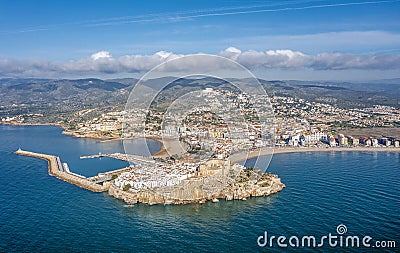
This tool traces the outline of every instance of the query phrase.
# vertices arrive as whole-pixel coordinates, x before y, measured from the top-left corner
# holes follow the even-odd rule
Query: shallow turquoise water
[[[129,208],[121,201],[104,194],[93,193],[48,176],[46,161],[11,154],[19,147],[29,150],[59,155],[63,161],[68,162],[72,171],[88,176],[94,175],[101,171],[123,167],[126,163],[112,159],[102,159],[78,160],[81,155],[124,151],[120,142],[101,143],[93,140],[75,138],[61,135],[61,129],[54,127],[26,127],[0,126],[0,251],[39,251],[43,252],[76,251],[119,252],[123,251],[146,252],[205,252],[288,251],[277,248],[259,248],[256,239],[266,231],[276,236],[309,235],[320,236],[336,232],[336,225],[343,224],[347,225],[349,235],[368,235],[378,240],[396,240],[398,245],[393,251],[399,251],[400,211],[400,153],[351,152],[321,153],[299,153],[275,155],[268,170],[279,175],[288,188],[272,196],[241,201],[224,201],[199,205],[173,206],[153,206],[137,205]],[[322,252],[338,250],[326,247],[322,249],[311,249]],[[367,251],[363,249],[345,248],[339,251]],[[299,248],[297,252],[312,251],[307,248]],[[157,149],[157,142],[151,146]]]

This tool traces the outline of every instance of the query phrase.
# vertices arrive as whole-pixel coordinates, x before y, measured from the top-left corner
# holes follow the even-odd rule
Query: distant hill
[[[32,123],[37,123],[58,122],[62,121],[67,122],[74,117],[74,113],[85,109],[98,108],[104,108],[96,112],[100,114],[102,110],[110,110],[114,108],[122,109],[136,80],[125,80],[122,82],[115,80],[104,80],[89,78],[87,79],[68,80],[66,79],[55,80],[43,79],[0,79],[0,119],[6,117],[11,117],[17,115],[31,115],[33,114],[44,115],[40,117],[33,116],[29,117]]]
[[[41,102],[53,102],[67,101],[71,103],[78,102],[98,102],[111,103],[120,102],[122,98],[126,97],[136,80],[132,80],[129,82],[122,82],[107,80],[106,81],[92,78],[86,79],[69,80],[65,79],[58,80],[40,79],[0,79],[0,105],[5,106],[11,104],[27,104]],[[120,94],[126,94],[123,96]]]
[[[42,118],[48,121],[67,120],[76,112],[81,110],[97,108],[100,114],[101,110],[123,109],[132,89],[139,80],[132,78],[103,80],[94,78],[78,79],[74,80],[64,79],[36,79],[28,78],[20,79],[6,78],[0,80],[0,118],[8,116],[36,113],[46,115]],[[312,102],[318,102],[331,104],[345,108],[353,108],[368,107],[376,104],[400,107],[400,79],[379,80],[368,83],[299,81],[270,81],[258,79],[269,95],[286,96],[302,98]],[[142,81],[142,83],[149,88],[158,90],[168,84],[164,91],[156,98],[155,103],[167,105],[165,98],[174,99],[191,91],[211,87],[230,88],[234,87],[228,81],[233,80],[250,85],[254,85],[251,80],[243,79],[233,79],[223,80],[211,77],[203,78],[187,78],[164,77]]]
[[[330,82],[302,81],[270,81],[260,80],[267,92],[271,95],[291,96],[293,97],[302,98],[312,102],[322,102],[339,106],[344,108],[367,107],[374,105],[382,105],[393,106],[397,108],[400,107],[400,83],[396,84],[396,82],[388,83],[377,81],[369,83]]]

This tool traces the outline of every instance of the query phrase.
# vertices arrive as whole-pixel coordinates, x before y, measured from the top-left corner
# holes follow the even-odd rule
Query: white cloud
[[[313,64],[310,66],[314,69],[321,70],[334,70],[357,69],[377,69],[381,70],[392,69],[400,69],[400,55],[364,55],[346,54],[334,53],[330,54],[326,53],[322,53],[314,57]]]
[[[350,31],[330,32],[309,34],[287,35],[250,36],[248,37],[233,37],[229,39],[225,39],[224,42],[236,45],[239,47],[248,48],[262,48],[277,49],[288,48],[299,51],[315,54],[322,52],[361,52],[365,53],[372,52],[381,52],[387,50],[396,50],[399,48],[400,40],[400,34],[386,31],[373,30],[371,31]]]
[[[264,52],[250,50],[244,52],[237,56],[236,60],[241,64],[249,68],[259,67],[272,68],[298,68],[307,67],[310,61],[310,57],[300,52],[289,50],[271,50]]]
[[[112,58],[112,55],[107,51],[99,51],[99,52],[92,54],[91,57],[93,60],[96,60],[104,58]]]
[[[221,61],[206,57],[197,57],[194,59],[189,57],[185,57],[183,63],[176,64],[172,61],[168,62],[170,60],[185,56],[181,54],[176,54],[171,52],[161,51],[151,55],[126,55],[118,57],[113,57],[111,53],[106,51],[100,51],[88,57],[62,63],[58,63],[47,61],[28,61],[8,59],[0,59],[0,76],[14,76],[18,77],[33,76],[43,77],[50,76],[81,75],[81,76],[88,75],[124,73],[137,73],[147,71],[162,63],[169,62],[161,67],[166,72],[176,72],[188,70],[206,71],[212,69],[223,69],[227,66]],[[335,53],[322,53],[315,55],[308,55],[298,51],[288,50],[279,50],[257,51],[253,50],[243,51],[234,47],[230,47],[222,51],[217,55],[234,60],[248,68],[253,70],[266,69],[297,70],[306,69],[319,71],[322,70],[329,70],[333,71],[340,70],[400,70],[400,54],[372,54],[366,55]]]
[[[223,51],[219,53],[219,55],[233,60],[237,60],[238,56],[242,53],[242,51],[234,47],[229,47]]]

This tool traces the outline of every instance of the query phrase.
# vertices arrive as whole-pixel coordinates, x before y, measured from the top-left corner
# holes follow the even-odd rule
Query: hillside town
[[[341,128],[361,129],[376,128],[397,128],[400,124],[400,108],[378,105],[368,108],[343,109],[327,103],[315,102],[309,102],[303,99],[281,96],[274,96],[270,99],[266,98],[252,98],[242,94],[238,95],[231,91],[208,88],[200,92],[203,100],[208,103],[207,107],[201,108],[185,104],[181,107],[196,108],[185,118],[178,118],[176,112],[173,116],[170,111],[166,114],[162,111],[154,110],[147,112],[141,109],[136,109],[104,112],[99,116],[87,119],[83,116],[89,113],[94,109],[85,109],[74,114],[74,129],[66,129],[65,133],[80,137],[90,137],[103,139],[118,138],[128,138],[138,136],[165,136],[174,137],[178,136],[188,144],[192,153],[202,150],[206,150],[207,155],[223,158],[236,149],[254,149],[273,144],[280,147],[289,146],[344,146],[399,147],[400,136],[366,136],[361,134],[349,135],[340,132]],[[240,118],[231,115],[255,115],[252,105],[267,104],[266,108],[267,114],[273,114],[274,120],[261,127],[256,117],[250,118]],[[19,115],[11,117],[0,118],[2,124],[24,124],[26,118],[32,115]],[[122,128],[129,116],[130,132]],[[219,101],[222,96],[227,101]],[[257,115],[261,117],[267,117],[271,115]],[[34,115],[32,116],[39,117],[44,115]]]
[[[180,184],[184,181],[189,181],[192,179],[199,179],[207,177],[220,177],[220,187],[225,187],[222,181],[223,177],[226,177],[237,174],[241,171],[246,170],[244,166],[237,164],[232,164],[228,161],[224,161],[219,159],[211,159],[206,162],[194,162],[178,160],[160,161],[136,163],[130,166],[135,169],[121,173],[114,181],[115,186],[122,190],[129,190],[132,192],[138,192],[142,190],[154,189],[155,188],[172,187]],[[219,188],[216,184],[215,187]]]
[[[123,199],[125,202],[133,204],[139,202],[152,205],[161,203],[166,204],[174,204],[203,203],[208,200],[219,203],[219,199],[234,200],[232,199],[245,200],[250,197],[261,196],[266,196],[282,190],[285,186],[275,174],[265,173],[257,169],[247,168],[242,165],[236,164],[231,164],[229,161],[217,159],[211,159],[201,163],[182,162],[177,160],[172,162],[156,162],[152,164],[142,164],[134,165],[132,170],[120,174],[114,181],[109,190],[110,195]]]
[[[400,109],[392,107],[377,105],[371,108],[351,109],[342,109],[326,103],[309,102],[304,100],[290,97],[274,96],[270,99],[266,98],[251,98],[225,90],[219,91],[208,88],[201,92],[202,99],[207,103],[207,107],[202,108],[190,107],[190,101],[184,101],[182,107],[194,108],[186,118],[178,118],[178,111],[183,108],[177,108],[174,114],[153,110],[148,113],[144,110],[138,109],[131,109],[131,111],[113,111],[104,113],[98,117],[83,121],[79,121],[79,117],[87,112],[87,109],[76,113],[77,124],[74,131],[66,131],[79,137],[96,136],[100,138],[128,138],[138,136],[160,136],[179,137],[187,142],[193,153],[197,150],[208,150],[209,155],[213,154],[221,158],[238,148],[254,149],[269,145],[272,137],[275,146],[346,146],[399,147],[399,136],[381,136],[380,138],[360,135],[351,136],[340,133],[337,129],[338,125],[361,129],[376,127],[398,127],[400,123]],[[252,104],[263,104],[268,104],[272,107],[265,106],[267,113],[270,115],[273,107],[273,125],[269,122],[261,128],[260,122],[255,118],[239,119],[229,115],[254,115]],[[129,115],[129,126],[131,131],[123,130],[123,124],[126,124],[127,115]],[[18,119],[14,118],[3,118],[2,123],[11,122]],[[222,96],[227,101],[219,101]],[[211,144],[210,140],[214,140]]]
[[[182,145],[184,152],[160,152],[150,157],[142,157],[135,154],[111,154],[106,156],[130,162],[130,166],[113,177],[109,175],[104,180],[111,180],[108,193],[129,203],[140,202],[150,204],[162,203],[169,204],[199,203],[208,200],[217,201],[222,198],[229,199],[245,199],[250,196],[265,196],[281,190],[285,187],[277,176],[237,164],[233,157],[248,152],[265,150],[276,147],[294,149],[304,147],[323,150],[336,147],[348,148],[371,147],[385,149],[400,147],[400,136],[376,136],[352,135],[339,132],[341,127],[351,127],[357,129],[373,129],[373,127],[397,127],[400,123],[400,110],[393,107],[377,105],[367,108],[343,109],[327,103],[315,102],[284,96],[274,96],[270,99],[265,95],[256,96],[229,89],[204,88],[169,104],[167,109],[157,105],[149,108],[134,107],[123,110],[112,110],[93,117],[88,117],[95,109],[86,109],[74,113],[74,127],[63,132],[78,137],[89,137],[103,139],[126,139],[142,137],[176,141],[175,145]],[[12,118],[3,118],[1,123],[12,123],[19,124],[24,122],[23,115]],[[168,148],[163,141],[164,151]]]

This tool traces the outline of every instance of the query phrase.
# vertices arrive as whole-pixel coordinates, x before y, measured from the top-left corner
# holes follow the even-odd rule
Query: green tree
[[[128,191],[131,187],[131,186],[132,185],[128,184],[124,186],[123,189],[124,191]]]

